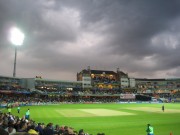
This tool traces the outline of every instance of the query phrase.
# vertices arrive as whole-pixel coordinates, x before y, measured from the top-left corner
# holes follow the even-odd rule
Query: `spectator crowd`
[[[52,122],[51,122],[47,124],[41,123],[36,123],[34,120],[30,119],[26,119],[24,115],[22,118],[17,117],[19,116],[14,116],[10,113],[2,113],[1,111],[0,116],[0,135],[91,135],[87,133],[85,133],[83,129],[81,129],[78,131],[74,130],[74,128],[67,126],[62,125],[61,127],[59,124],[54,125]],[[106,135],[103,133],[99,133],[96,135]]]

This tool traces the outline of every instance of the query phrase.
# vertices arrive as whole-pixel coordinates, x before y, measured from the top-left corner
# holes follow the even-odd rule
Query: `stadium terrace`
[[[4,76],[0,76],[0,94],[7,94],[11,95],[14,94],[35,95],[39,97],[58,97],[58,101],[63,102],[110,102],[133,101],[139,100],[146,101],[155,101],[172,102],[170,101],[176,102],[180,102],[180,78],[158,79],[135,78],[131,78],[125,73],[117,69],[117,71],[93,70],[89,67],[77,73],[77,81],[69,81],[53,80],[45,79],[40,76],[36,76],[35,78],[17,78]]]
[[[164,130],[164,121],[166,123],[172,120],[174,121],[171,123],[177,123],[180,110],[178,104],[173,104],[176,102],[180,102],[180,78],[158,79],[131,78],[125,73],[117,69],[118,71],[92,70],[88,67],[77,74],[77,81],[68,81],[44,79],[40,76],[36,76],[35,78],[24,78],[0,76],[0,134],[7,135],[12,131],[11,134],[18,135],[77,135],[93,135],[91,133],[99,135],[112,135],[123,131],[128,135],[132,135],[132,132],[129,128],[133,128],[132,121],[137,121],[134,126],[138,126],[137,130],[133,130],[137,134],[145,132],[139,128],[145,125],[146,120],[142,119],[148,117],[151,122],[156,123],[156,129],[161,128],[163,130],[159,130],[160,135],[167,134],[170,130],[178,134],[180,127],[167,124],[166,130]],[[164,108],[164,103],[168,103],[171,102],[168,106],[168,110]],[[115,126],[119,127],[114,130],[109,130]],[[163,109],[159,107],[163,102]],[[126,128],[119,128],[122,126],[126,126]],[[62,125],[64,123],[71,126]],[[158,121],[157,123],[156,117],[158,117]],[[96,125],[94,121],[98,121]],[[61,127],[59,124],[60,121]]]

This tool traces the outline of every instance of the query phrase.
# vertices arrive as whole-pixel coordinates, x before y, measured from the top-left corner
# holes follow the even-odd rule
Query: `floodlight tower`
[[[12,29],[11,27],[10,34],[10,39],[11,43],[15,46],[15,51],[14,66],[13,73],[13,77],[16,77],[16,64],[17,50],[17,46],[21,46],[23,43],[25,37],[23,32],[19,29],[15,27],[13,27]]]

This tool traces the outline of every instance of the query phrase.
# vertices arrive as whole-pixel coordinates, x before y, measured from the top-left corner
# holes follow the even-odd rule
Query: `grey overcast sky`
[[[173,78],[180,77],[180,0],[0,0],[0,75],[7,76],[12,76],[13,72],[14,52],[14,47],[9,41],[8,37],[9,29],[14,26],[20,27],[26,36],[23,46],[18,48],[17,63],[17,77],[29,77],[42,76],[43,78],[63,80],[76,80],[76,74],[89,66],[93,69],[100,70],[110,70],[115,71],[118,67],[122,71],[129,74],[130,77],[147,78]]]

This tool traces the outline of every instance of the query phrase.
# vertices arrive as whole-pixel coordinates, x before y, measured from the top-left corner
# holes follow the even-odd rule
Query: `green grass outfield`
[[[149,122],[154,127],[154,131],[155,135],[170,135],[170,131],[175,135],[180,135],[180,104],[166,103],[165,106],[165,112],[162,112],[161,108],[162,104],[65,104],[55,105],[37,106],[21,107],[21,113],[17,115],[17,108],[13,108],[12,111],[13,114],[22,117],[25,113],[28,107],[30,110],[30,117],[37,122],[43,122],[47,124],[49,122],[53,122],[54,126],[56,124],[71,126],[76,130],[83,129],[87,132],[95,135],[100,132],[100,133],[104,132],[107,135],[146,135],[146,126]]]

